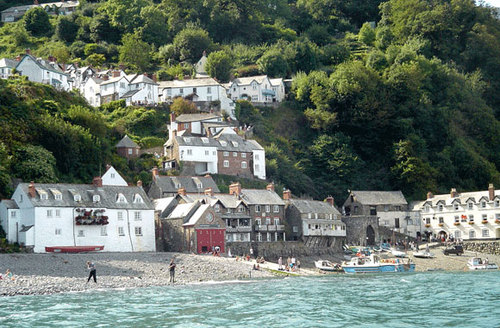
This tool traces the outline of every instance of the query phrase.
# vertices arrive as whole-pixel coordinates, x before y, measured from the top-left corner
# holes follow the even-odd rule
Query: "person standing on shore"
[[[172,258],[170,262],[169,268],[170,278],[169,282],[173,283],[171,284],[175,283],[175,269],[176,265],[174,261],[174,258]]]
[[[282,264],[283,266],[283,261],[281,255],[278,260],[278,270],[282,270],[283,269]]]
[[[92,276],[94,281],[96,283],[97,283],[96,274],[96,269],[94,263],[87,261],[87,267],[89,271],[90,269],[89,276],[87,282],[87,284],[90,280]]]
[[[251,246],[250,251],[250,257],[253,258],[254,256],[253,248]]]

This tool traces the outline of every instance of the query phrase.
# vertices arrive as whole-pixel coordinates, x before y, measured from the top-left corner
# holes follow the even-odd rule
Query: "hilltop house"
[[[52,85],[54,87],[61,90],[69,91],[72,87],[72,81],[69,77],[69,75],[64,72],[55,61],[55,58],[49,56],[49,60],[45,60],[32,56],[30,50],[28,49],[23,57],[17,64],[15,68],[20,74],[27,77],[30,81]]]
[[[168,102],[177,97],[182,97],[193,101],[193,102],[201,111],[209,111],[215,109],[219,106],[221,110],[234,119],[235,117],[234,111],[235,105],[233,101],[227,96],[226,90],[222,85],[212,78],[208,77],[204,78],[183,80],[163,81],[161,82],[159,87],[161,95],[161,101]]]
[[[0,78],[2,79],[6,79],[10,76],[12,75],[13,68],[14,70],[18,63],[17,61],[6,58],[1,58],[0,61]]]
[[[173,133],[173,136],[164,144],[164,152],[167,159],[165,163],[165,169],[169,169],[178,167],[179,163],[183,163],[183,170],[189,174],[195,174],[199,175],[208,174],[222,174],[235,175],[249,177],[255,176],[261,179],[265,179],[265,149],[254,140],[247,140],[237,134],[233,129],[226,127],[216,135],[212,137],[201,137],[190,135],[186,129],[178,134]]]
[[[29,10],[36,7],[40,7],[44,9],[49,15],[69,15],[73,13],[79,5],[79,1],[64,1],[47,3],[39,4],[38,0],[34,0],[34,3],[31,5],[27,5],[11,7],[6,9],[1,12],[1,22],[13,22],[19,19]]]
[[[286,203],[285,210],[285,214],[289,229],[287,232],[289,240],[302,240],[307,247],[335,247],[340,249],[346,238],[346,225],[341,220],[341,214],[335,207],[333,197],[329,197],[324,201],[293,199],[292,200],[290,190],[283,191],[283,198]]]
[[[234,101],[241,99],[245,99],[254,103],[262,103],[281,102],[285,96],[285,87],[282,79],[271,79],[266,75],[260,75],[262,76],[243,77],[235,79],[229,83],[227,93],[230,99]]]
[[[105,251],[122,252],[155,251],[154,208],[139,182],[137,186],[128,186],[126,181],[110,166],[102,177],[96,177],[92,184],[70,184],[58,183],[48,184],[22,183],[17,186],[11,200],[1,200],[0,205],[0,211],[2,226],[8,233],[8,242],[17,242],[30,248],[37,253],[46,253],[46,247],[79,246],[94,246],[103,245]]]
[[[206,52],[204,51],[202,56],[195,65],[196,78],[208,78],[208,75],[206,71],[206,67],[207,59]]]
[[[457,239],[469,240],[500,239],[500,191],[495,189],[493,184],[489,184],[488,190],[482,191],[460,193],[453,187],[449,194],[433,195],[430,191],[427,195],[427,199],[414,204],[413,210],[420,212],[421,221],[425,226],[424,232],[428,237],[431,236],[444,240],[450,237]]]
[[[140,147],[131,139],[126,134],[118,143],[116,146],[118,155],[119,155],[128,159],[133,158],[135,158],[139,156]]]

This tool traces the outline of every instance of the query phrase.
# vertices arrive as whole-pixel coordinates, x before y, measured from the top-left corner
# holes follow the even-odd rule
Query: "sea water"
[[[488,327],[500,327],[500,271],[487,272],[429,272],[421,273],[352,275],[338,274],[316,277],[296,277],[221,283],[120,290],[94,290],[86,292],[38,296],[20,296],[0,298],[0,327],[257,327]]]

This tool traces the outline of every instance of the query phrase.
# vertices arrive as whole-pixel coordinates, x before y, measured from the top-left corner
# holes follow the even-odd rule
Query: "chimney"
[[[141,187],[142,189],[143,184],[141,180],[138,180],[137,183],[137,187]]]
[[[31,181],[28,188],[28,194],[31,198],[35,198],[36,197],[36,193],[34,181]]]
[[[204,194],[208,196],[213,196],[213,190],[210,186],[208,189],[207,187],[204,191]]]
[[[266,186],[266,190],[270,191],[274,191],[275,190],[274,183],[271,183]]]
[[[202,54],[204,56],[206,56],[206,50],[204,50]]]
[[[179,195],[184,196],[186,195],[186,189],[181,187],[181,188],[178,189],[178,193]]]
[[[48,61],[51,62],[55,62],[56,61],[55,57],[54,57],[50,55],[48,57]]]
[[[288,189],[287,189],[283,191],[283,200],[290,200],[291,198],[291,191]]]
[[[458,194],[456,190],[456,188],[451,188],[450,195],[451,198],[455,198],[459,195]]]
[[[488,189],[489,195],[489,199],[492,200],[495,198],[495,192],[494,185],[491,183],[490,182]]]
[[[427,194],[427,199],[430,199],[434,197],[434,194],[433,196],[432,192],[429,191]]]
[[[117,70],[113,70],[112,72],[112,76],[113,78],[121,76],[120,75],[120,71]]]
[[[34,0],[34,5],[39,5],[39,4],[38,0]]]
[[[211,178],[211,175],[207,173],[204,177],[207,178]]]
[[[157,78],[156,74],[152,74],[152,80],[156,83],[157,82]]]
[[[152,170],[152,176],[153,180],[156,180],[156,178],[159,174],[158,172],[158,168],[156,167],[155,166]]]
[[[19,62],[22,58],[21,55],[16,56],[16,59],[15,60]]]
[[[96,187],[102,187],[102,178],[100,177],[95,177],[93,180],[93,186]]]
[[[170,121],[171,123],[175,121],[176,117],[175,113],[171,112],[170,115]]]
[[[111,167],[111,165],[110,164],[106,164],[106,171],[108,171]]]
[[[31,51],[30,48],[26,48],[25,51],[26,54],[31,55]],[[38,4],[37,2],[36,4]]]
[[[237,183],[234,183],[229,186],[229,193],[230,195],[234,195],[239,196],[241,193],[241,185],[238,181]]]
[[[328,202],[333,208],[334,206],[334,199],[333,197],[329,195],[326,199],[327,204]]]
[[[108,74],[107,76],[106,74],[101,77],[101,78],[103,81],[107,81],[109,79]]]

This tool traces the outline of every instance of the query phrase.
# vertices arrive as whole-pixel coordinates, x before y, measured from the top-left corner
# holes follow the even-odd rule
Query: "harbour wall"
[[[486,253],[484,254],[500,255],[500,241],[465,241],[463,245],[464,249],[468,251],[475,252]]]

